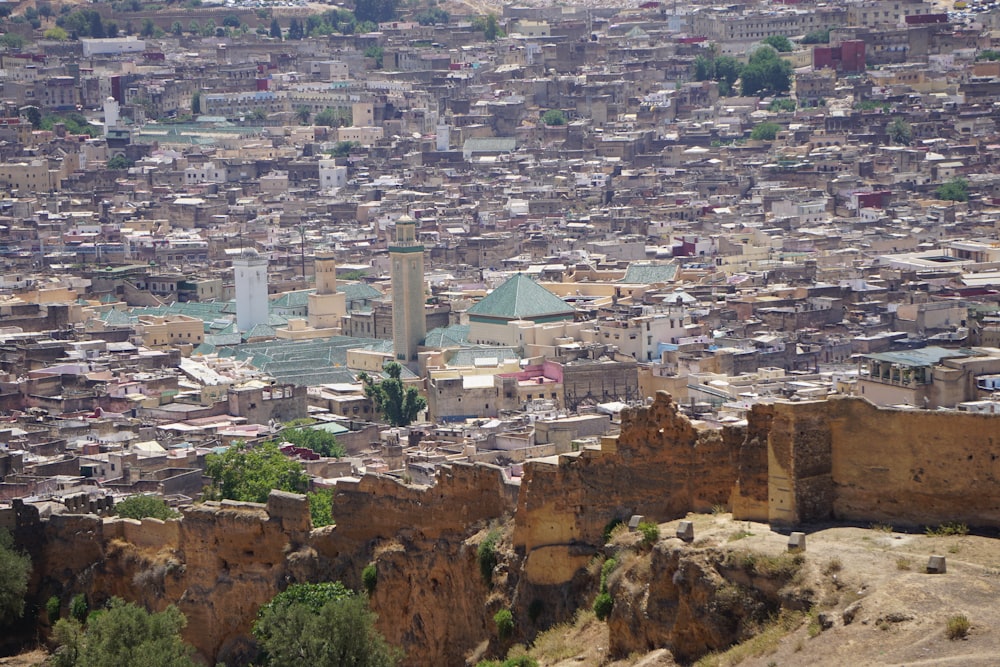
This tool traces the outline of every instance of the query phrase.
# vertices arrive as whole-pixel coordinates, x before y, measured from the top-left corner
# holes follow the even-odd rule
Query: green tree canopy
[[[351,124],[351,114],[350,110],[342,108],[335,109],[333,108],[328,108],[316,114],[314,121],[315,125],[331,127],[347,126]]]
[[[829,43],[830,35],[830,28],[813,31],[806,34],[801,41],[802,44],[825,44]]]
[[[773,35],[762,40],[763,44],[773,47],[777,52],[791,52],[794,48],[794,46],[787,36],[779,35]]]
[[[306,665],[313,667],[391,667],[399,662],[399,652],[388,645],[374,627],[375,615],[369,610],[367,597],[345,589],[339,582],[332,584],[296,584],[277,596],[261,609],[253,630],[263,654],[261,664],[279,667]]]
[[[565,114],[561,110],[555,109],[545,111],[541,118],[542,122],[546,125],[557,126],[565,125],[567,121]]]
[[[352,141],[340,141],[335,144],[329,152],[330,155],[334,157],[346,157],[356,148],[360,147],[360,143]]]
[[[134,166],[134,162],[123,155],[116,155],[108,160],[106,165],[108,169],[117,170],[127,169]]]
[[[755,126],[751,131],[750,138],[754,140],[773,140],[781,129],[779,124],[771,122],[764,122]]]
[[[279,23],[276,17],[271,19],[269,33],[270,37],[275,38],[280,40],[282,37],[282,31]]]
[[[16,549],[12,535],[5,529],[0,529],[0,628],[20,618],[24,611],[25,599],[31,567],[30,558]]]
[[[113,665],[125,667],[194,667],[198,664],[192,659],[194,649],[181,640],[180,632],[186,624],[186,618],[176,607],[170,606],[162,612],[151,614],[141,607],[114,597],[106,610],[90,615],[85,629],[75,620],[60,619],[52,631],[59,645],[52,661],[56,667],[104,667]]]
[[[447,24],[450,20],[450,16],[448,12],[438,7],[430,7],[424,11],[416,13],[413,18],[421,25],[430,25]]]
[[[792,67],[789,62],[778,57],[777,52],[768,45],[756,50],[751,56],[748,63],[740,72],[742,95],[754,95],[760,92],[767,91],[778,94],[788,92],[791,86]]]
[[[308,485],[308,477],[298,462],[284,455],[275,442],[267,442],[251,449],[242,443],[232,446],[222,454],[209,454],[206,458],[206,473],[213,481],[207,496],[249,502],[266,502],[271,490],[275,489],[304,494]]]
[[[334,435],[321,429],[306,427],[300,428],[287,429],[281,432],[281,439],[300,447],[308,448],[323,456],[339,458],[346,455],[345,449],[338,443]]]
[[[363,383],[365,393],[372,401],[377,412],[379,412],[387,422],[394,426],[407,426],[415,420],[420,412],[426,408],[426,400],[420,396],[418,390],[414,387],[406,387],[400,378],[402,367],[396,362],[390,362],[383,367],[387,377],[377,382],[365,373],[358,374],[359,379]]]
[[[901,117],[896,117],[887,127],[887,132],[892,142],[896,144],[909,145],[912,140],[912,127]]]
[[[117,515],[124,518],[141,519],[149,517],[164,520],[179,517],[179,513],[170,508],[164,500],[158,496],[144,495],[134,495],[116,504],[114,510]]]
[[[393,20],[400,0],[357,0],[355,4],[354,15],[359,22],[368,21],[376,23]]]
[[[957,177],[937,188],[937,195],[939,199],[944,200],[960,202],[965,202],[969,200],[968,183],[964,178]]]

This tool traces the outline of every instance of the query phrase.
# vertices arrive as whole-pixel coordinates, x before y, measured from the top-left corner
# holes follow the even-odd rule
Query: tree
[[[349,141],[338,141],[329,152],[330,155],[334,157],[346,157],[354,150],[360,146],[359,142]]]
[[[773,140],[781,129],[781,126],[776,123],[770,122],[765,122],[759,124],[752,129],[750,136],[751,139],[756,140],[763,140],[768,141]]]
[[[944,200],[960,202],[965,202],[969,200],[968,187],[968,182],[961,177],[957,177],[937,188],[937,195],[939,199]]]
[[[358,22],[369,21],[376,23],[393,20],[400,0],[357,0],[355,4],[354,14]]]
[[[794,46],[790,40],[786,36],[780,35],[773,35],[762,40],[763,44],[773,47],[777,52],[790,52],[793,50]]]
[[[740,70],[741,87],[743,95],[754,95],[762,91],[768,91],[779,94],[790,90],[791,84],[792,67],[790,63],[779,58],[776,51],[768,45],[757,50],[751,55],[748,64]]]
[[[902,117],[897,117],[887,126],[887,132],[892,142],[897,144],[906,145],[910,145],[912,138],[912,130],[910,124],[905,121]]]
[[[6,47],[8,49],[16,51],[23,48],[25,41],[23,37],[16,33],[10,33],[9,32],[0,36],[0,46]]]
[[[282,439],[299,447],[308,448],[323,456],[339,458],[346,455],[346,451],[342,445],[338,444],[334,435],[319,428],[301,428],[285,429],[281,434]]]
[[[450,16],[448,12],[437,7],[431,7],[424,11],[415,14],[414,19],[421,25],[430,25],[447,24],[450,20]]]
[[[270,37],[280,40],[282,37],[282,31],[279,23],[276,18],[272,18],[270,25],[270,29],[269,33]]]
[[[830,28],[813,31],[806,34],[801,41],[802,44],[825,44],[829,43],[830,35]]]
[[[60,646],[53,658],[56,667],[102,667],[106,665],[138,666],[143,665],[156,665],[160,667],[194,667],[193,648],[182,641],[180,632],[186,624],[186,617],[173,605],[161,612],[151,614],[141,607],[114,597],[105,611],[90,615],[85,629],[77,620],[60,619],[52,631]]]
[[[240,19],[236,16],[231,14],[224,16],[223,22],[223,26],[233,28],[239,28],[241,25]]]
[[[298,462],[284,455],[275,442],[267,442],[251,449],[242,442],[232,446],[224,454],[209,454],[206,458],[206,475],[212,479],[212,484],[207,493],[210,497],[250,502],[266,502],[270,491],[274,489],[298,493],[304,493],[308,485],[308,477]]]
[[[383,66],[383,61],[384,51],[382,46],[372,45],[367,48],[364,53],[364,56],[375,60],[375,68],[380,70]]]
[[[304,125],[308,124],[311,114],[308,108],[304,106],[301,106],[296,109],[295,114],[296,119],[298,120],[300,124]]]
[[[28,579],[31,572],[31,562],[29,557],[15,549],[13,537],[6,529],[0,529],[0,628],[19,619],[23,614],[28,583]]]
[[[708,81],[715,79],[715,73],[714,60],[710,57],[703,55],[699,55],[695,58],[694,65],[694,79],[698,81]]]
[[[144,37],[152,37],[156,29],[156,27],[151,18],[145,18],[143,22],[142,26],[140,30],[140,35]]]
[[[559,126],[566,125],[567,120],[564,113],[560,110],[556,109],[549,109],[541,117],[542,122],[546,125],[553,126]]]
[[[27,120],[30,122],[34,129],[40,129],[42,122],[42,117],[40,109],[35,106],[29,106],[24,108],[24,114]]]
[[[349,665],[356,667],[390,667],[399,663],[399,651],[391,647],[374,627],[376,616],[369,610],[367,596],[348,590],[338,582],[333,584],[294,584],[263,607],[252,630],[264,654],[261,664],[282,667],[292,665],[309,665],[313,667],[338,667]]]
[[[498,37],[500,32],[496,15],[491,13],[486,16],[484,31],[484,38],[488,41],[495,41]]]
[[[196,91],[192,96],[191,109],[193,115],[197,115],[201,114],[201,95],[200,91]]]
[[[175,36],[181,36],[183,32],[183,27],[180,21],[174,21],[171,26],[171,33]]]
[[[335,524],[332,507],[333,495],[333,489],[321,489],[307,494],[309,502],[311,521],[313,528],[317,528]]]
[[[350,110],[340,108],[340,109],[327,108],[314,116],[314,124],[317,125],[331,127],[350,125]]]
[[[796,101],[790,98],[780,98],[772,101],[767,110],[774,112],[791,112],[796,110]]]
[[[179,517],[179,513],[170,508],[161,497],[149,495],[136,495],[125,499],[117,504],[114,509],[117,515],[124,518],[141,519],[149,517],[164,520]]]
[[[193,19],[189,24],[188,29],[189,33],[193,35],[201,35],[201,26],[199,22]]]
[[[301,40],[304,36],[304,29],[302,24],[298,19],[292,18],[289,24],[288,35],[288,40]]]
[[[385,420],[394,426],[407,426],[415,420],[420,412],[426,408],[426,400],[420,396],[418,390],[414,387],[406,387],[400,379],[402,368],[397,362],[389,362],[383,369],[387,377],[377,383],[365,373],[358,374],[359,379],[363,383],[365,393],[372,401],[377,412],[381,413]]]
[[[63,41],[68,40],[68,34],[66,30],[57,26],[55,26],[45,31],[43,35],[46,40]]]

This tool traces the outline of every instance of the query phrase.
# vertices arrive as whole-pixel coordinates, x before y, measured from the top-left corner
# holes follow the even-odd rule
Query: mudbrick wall
[[[743,425],[712,428],[685,418],[667,394],[659,393],[649,407],[625,411],[620,437],[606,439],[600,448],[526,463],[520,487],[505,480],[501,468],[460,463],[442,468],[433,487],[417,487],[374,476],[339,486],[333,503],[337,526],[311,530],[305,497],[275,492],[266,505],[223,502],[186,507],[180,521],[102,519],[93,515],[56,515],[42,520],[35,505],[16,506],[17,539],[30,553],[34,566],[31,601],[37,610],[53,594],[66,603],[79,591],[96,607],[114,595],[158,609],[175,603],[190,619],[184,634],[207,663],[241,664],[252,649],[248,633],[259,606],[292,582],[338,580],[360,589],[361,570],[370,562],[376,564],[379,582],[371,598],[381,632],[406,651],[406,665],[456,664],[494,633],[492,614],[502,606],[511,608],[525,633],[567,619],[593,592],[585,567],[602,548],[608,522],[639,514],[658,522],[727,504],[740,519],[768,519],[783,526],[828,519],[917,523],[964,521],[972,525],[1000,526],[1000,494],[993,489],[1000,473],[1000,445],[996,417],[950,413],[883,410],[856,398],[754,407]],[[491,584],[480,573],[475,549],[489,531],[499,531],[502,557]],[[691,647],[717,643],[693,637]],[[24,637],[35,637],[34,628],[25,628]]]

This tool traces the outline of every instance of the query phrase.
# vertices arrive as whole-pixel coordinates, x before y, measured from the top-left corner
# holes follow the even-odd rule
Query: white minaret
[[[444,124],[437,124],[436,131],[436,150],[440,152],[449,150],[450,144],[450,125]]]
[[[117,127],[120,116],[120,107],[117,101],[112,97],[108,97],[104,102],[104,133],[106,137],[109,130]]]
[[[258,324],[267,324],[269,311],[267,272],[268,260],[251,247],[242,251],[238,258],[233,260],[236,294],[237,323],[238,329],[242,332],[248,331]]]
[[[391,269],[393,336],[395,358],[402,364],[412,368],[416,366],[418,346],[422,343],[426,335],[423,253],[424,247],[416,241],[416,220],[404,214],[395,223],[395,242],[389,246]]]

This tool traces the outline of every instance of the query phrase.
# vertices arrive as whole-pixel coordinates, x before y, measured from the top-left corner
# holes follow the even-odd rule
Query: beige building
[[[921,349],[863,355],[859,362],[859,375],[855,394],[879,406],[896,406],[905,405],[923,409],[952,408],[958,404],[989,395],[995,388],[991,378],[1000,373],[1000,348],[975,348],[971,350],[955,350],[936,347],[926,347]]]
[[[169,348],[182,345],[189,345],[196,346],[202,343],[204,339],[204,324],[202,320],[184,315],[170,315],[168,316],[141,316],[136,331],[142,338],[143,345],[152,348]]]

